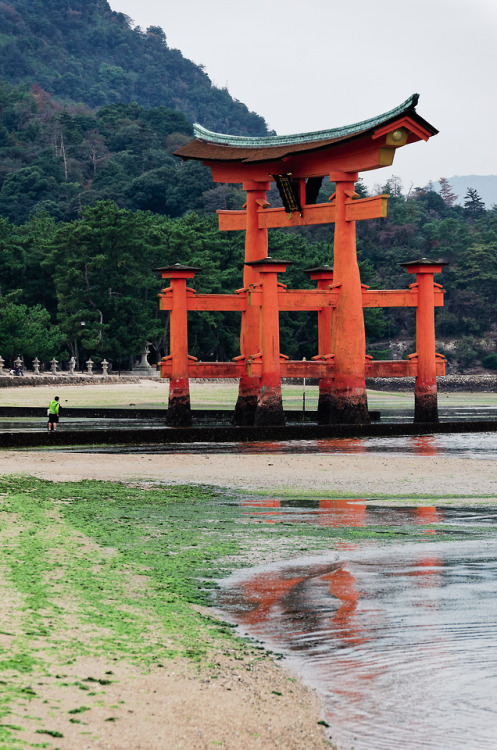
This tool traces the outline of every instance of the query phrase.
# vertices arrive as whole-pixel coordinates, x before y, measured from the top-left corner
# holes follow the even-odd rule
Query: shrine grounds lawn
[[[46,406],[55,393],[60,396],[61,404],[72,407],[167,408],[168,396],[168,380],[143,379],[136,383],[116,383],[90,385],[82,384],[29,386],[6,388],[0,388],[0,406]],[[193,409],[233,409],[237,395],[237,381],[215,382],[191,381],[191,403]],[[378,409],[384,412],[393,409],[414,409],[414,393],[375,391],[368,390],[368,401],[370,409]],[[456,393],[439,393],[439,406],[497,406],[497,392]],[[302,409],[304,387],[300,385],[283,385],[284,409]],[[305,390],[306,409],[312,410],[317,408],[318,386],[306,385]]]

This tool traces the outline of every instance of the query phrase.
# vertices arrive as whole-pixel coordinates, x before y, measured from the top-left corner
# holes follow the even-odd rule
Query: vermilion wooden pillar
[[[318,358],[331,357],[333,350],[333,335],[334,327],[332,307],[326,307],[318,310]],[[333,377],[319,378],[319,394],[317,418],[319,424],[329,424],[331,416],[331,404],[333,393]],[[304,271],[309,274],[311,280],[317,280],[317,288],[325,290],[333,284],[333,267],[326,265]]]
[[[346,201],[355,195],[354,184],[358,177],[358,173],[331,172],[330,181],[336,182],[336,192],[334,200],[335,211],[334,258],[334,284],[339,290],[338,300],[334,315],[334,333],[333,337],[334,351],[335,374],[330,405],[330,423],[369,423],[369,417],[365,381],[365,358],[366,350],[361,281],[357,260],[355,221],[346,221]]]
[[[266,192],[270,187],[270,182],[259,182],[249,181],[243,183],[243,188],[246,192],[246,218],[245,261],[243,282],[245,288],[259,282],[259,268],[251,262],[265,259],[268,254],[268,234],[267,229],[260,229],[258,223],[258,210],[267,204]],[[233,419],[234,424],[241,425],[253,425],[255,421],[256,411],[260,388],[259,377],[243,373],[239,383],[239,393]],[[256,354],[260,351],[261,322],[261,312],[258,306],[249,306],[246,312],[242,313],[240,341],[240,353],[245,359]]]
[[[172,292],[173,304],[170,313],[170,349],[171,369],[167,418],[167,424],[171,426],[190,426],[192,422],[191,414],[188,369],[187,302],[187,279],[193,279],[196,272],[201,269],[177,264],[172,266],[163,267],[157,270],[161,272],[162,278],[170,279],[170,287]]]
[[[260,381],[260,391],[256,409],[255,420],[255,425],[283,425],[285,422],[282,402],[279,329],[278,281],[277,274],[285,271],[289,261],[280,260],[268,257],[262,260],[254,261],[248,264],[260,274],[262,291],[261,318],[261,341],[262,371]]]
[[[423,258],[419,260],[401,264],[410,274],[416,274],[416,284],[418,291],[418,301],[416,313],[416,352],[414,356],[417,361],[417,373],[415,381],[415,403],[414,422],[438,422],[437,382],[436,377],[436,361],[437,357],[435,345],[434,294],[435,288],[440,286],[434,282],[434,274],[441,272],[446,263],[434,261]]]

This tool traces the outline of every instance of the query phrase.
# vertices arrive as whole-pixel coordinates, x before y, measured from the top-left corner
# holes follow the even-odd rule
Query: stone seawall
[[[439,392],[497,392],[497,375],[448,375],[437,378],[437,385]],[[385,391],[410,392],[414,392],[415,378],[368,378],[366,381],[367,388],[374,390]]]
[[[107,376],[97,375],[73,375],[63,374],[53,375],[49,374],[41,375],[33,375],[27,374],[23,376],[4,375],[0,380],[0,388],[4,388],[30,386],[41,386],[64,385],[68,386],[89,385],[103,385],[121,383],[137,383],[144,379],[149,379],[145,377],[127,375],[125,376],[111,375]],[[150,378],[156,380],[158,378]]]

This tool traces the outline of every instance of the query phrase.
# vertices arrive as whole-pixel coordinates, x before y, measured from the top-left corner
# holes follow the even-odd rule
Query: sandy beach
[[[0,473],[5,474],[18,473],[52,480],[69,481],[88,478],[117,481],[153,481],[178,484],[202,484],[233,488],[250,492],[307,492],[351,496],[367,499],[374,495],[424,497],[431,496],[438,502],[444,502],[444,496],[454,495],[460,498],[475,496],[490,496],[497,499],[497,463],[491,460],[472,460],[435,456],[421,456],[322,454],[266,454],[261,455],[191,454],[132,454],[66,453],[55,451],[0,451]]]

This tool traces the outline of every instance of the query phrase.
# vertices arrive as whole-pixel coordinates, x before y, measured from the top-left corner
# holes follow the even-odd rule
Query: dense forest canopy
[[[219,232],[215,214],[186,212],[180,219],[152,212],[119,207],[110,199],[82,209],[78,219],[58,222],[42,208],[21,225],[0,218],[0,339],[3,357],[11,359],[21,352],[26,358],[54,356],[65,360],[74,355],[81,363],[89,356],[111,359],[115,366],[125,366],[149,341],[155,360],[168,352],[167,315],[159,312],[157,297],[162,284],[153,268],[177,262],[189,263],[202,269],[193,283],[199,292],[233,291],[241,286],[243,270],[243,232]],[[450,368],[461,371],[477,364],[492,368],[495,364],[495,324],[497,280],[497,208],[487,211],[479,206],[477,195],[468,196],[465,207],[448,206],[440,195],[430,190],[419,190],[407,197],[398,190],[391,198],[388,218],[358,223],[358,244],[362,281],[375,288],[405,288],[412,280],[398,264],[424,256],[446,259],[450,264],[439,279],[447,290],[445,307],[437,311],[438,350],[448,356]],[[270,255],[294,261],[282,280],[292,288],[313,288],[303,269],[333,260],[332,230],[328,225],[302,230],[271,230]],[[368,353],[378,358],[402,357],[414,351],[415,317],[413,309],[365,310]],[[235,313],[195,313],[189,317],[190,353],[203,360],[228,359],[238,354],[239,315]],[[312,357],[316,352],[317,316],[311,313],[281,314],[281,350],[292,358]]]
[[[193,285],[201,292],[233,291],[242,285],[244,233],[217,231],[216,209],[241,208],[245,199],[241,186],[214,184],[209,170],[196,162],[181,163],[172,153],[191,138],[193,118],[218,131],[256,135],[267,132],[264,121],[212,85],[202,70],[169,48],[162,29],[131,29],[128,18],[112,11],[105,0],[0,0],[3,23],[0,34],[0,355],[10,362],[16,357],[67,360],[74,355],[81,365],[89,356],[126,367],[150,341],[153,361],[168,353],[168,316],[159,312],[157,296],[163,283],[153,269],[176,261],[202,267]],[[392,179],[383,189],[390,194],[388,218],[357,222],[357,238],[362,281],[374,288],[405,288],[412,280],[398,264],[424,256],[449,262],[438,280],[447,290],[445,307],[437,311],[437,349],[448,357],[450,371],[497,367],[497,206],[487,210],[477,191],[469,184],[463,206],[457,206],[450,183],[442,178],[439,193],[429,186],[404,192],[398,179]],[[270,255],[294,261],[282,280],[292,288],[313,288],[303,269],[333,261],[333,228],[327,225],[270,232]],[[204,360],[229,359],[239,353],[239,313],[192,313],[189,322],[189,353]],[[413,309],[365,310],[368,353],[378,358],[402,357],[414,351],[415,317]],[[314,313],[281,313],[281,348],[291,359],[316,355],[317,317]],[[322,188],[319,201],[326,201],[334,189],[329,183]],[[272,205],[279,205],[279,194],[273,189],[268,196]],[[368,194],[359,182],[358,193]]]
[[[0,214],[17,223],[24,223],[34,211],[44,210],[58,220],[75,219],[85,205],[94,204],[100,200],[113,199],[122,207],[152,211],[171,216],[180,216],[187,210],[203,210],[205,202],[209,203],[208,191],[215,188],[209,170],[198,163],[183,163],[172,155],[173,151],[192,137],[192,126],[181,113],[163,106],[147,110],[137,103],[108,105],[95,111],[77,104],[63,108],[37,85],[28,89],[0,83]]]
[[[94,108],[110,104],[136,102],[147,108],[163,106],[182,112],[190,122],[196,121],[211,129],[234,134],[263,135],[268,132],[263,118],[252,112],[242,103],[232,98],[227,90],[214,87],[203,69],[184,57],[179,50],[168,48],[165,32],[159,27],[150,27],[145,31],[130,26],[130,19],[123,14],[112,11],[106,0],[0,0],[0,78],[13,84],[37,84],[60,101],[80,102]]]

